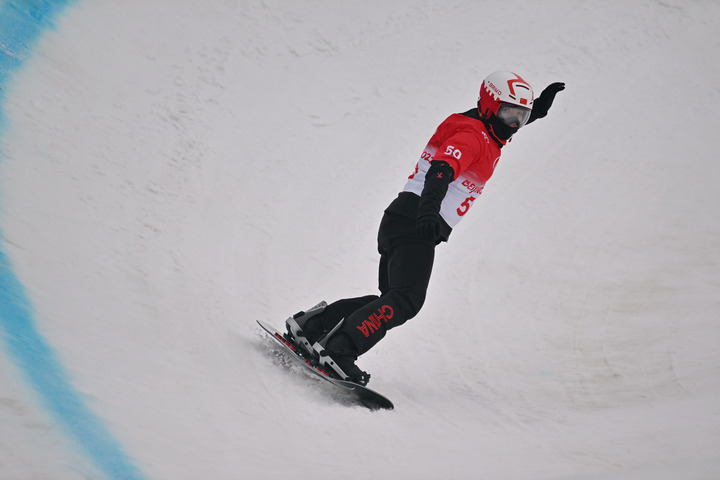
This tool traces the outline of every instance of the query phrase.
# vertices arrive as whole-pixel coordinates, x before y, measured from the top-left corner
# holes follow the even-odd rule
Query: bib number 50
[[[451,156],[458,160],[462,157],[462,152],[457,148],[451,145],[450,145],[446,147],[445,155]]]

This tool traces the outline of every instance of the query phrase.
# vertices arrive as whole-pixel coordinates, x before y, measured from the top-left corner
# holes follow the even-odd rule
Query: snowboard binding
[[[303,357],[309,360],[313,359],[317,357],[311,341],[307,336],[303,329],[311,318],[321,313],[327,306],[326,301],[322,301],[306,312],[302,311],[290,317],[285,321],[287,331],[284,335],[285,339],[298,346]]]
[[[349,336],[340,330],[344,322],[344,318],[331,329],[314,342],[308,336],[304,329],[310,319],[319,314],[328,306],[324,300],[307,311],[301,311],[290,317],[285,321],[287,332],[282,336],[288,343],[295,347],[300,356],[313,366],[325,371],[334,378],[355,383],[364,386],[369,382],[370,374],[359,369],[355,364],[358,354]]]

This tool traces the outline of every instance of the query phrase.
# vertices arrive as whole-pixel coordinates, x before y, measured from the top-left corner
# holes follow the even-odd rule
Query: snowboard
[[[372,410],[387,409],[393,409],[394,405],[390,400],[381,394],[365,386],[352,382],[339,379],[332,376],[319,366],[314,364],[299,353],[296,345],[289,341],[280,333],[275,329],[269,325],[261,321],[257,320],[258,325],[281,347],[281,352],[308,372],[314,376],[336,387],[343,396],[354,403],[362,405]]]

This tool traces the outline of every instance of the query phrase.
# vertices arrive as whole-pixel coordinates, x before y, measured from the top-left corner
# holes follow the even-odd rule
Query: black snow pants
[[[351,337],[359,355],[368,351],[386,335],[387,331],[404,323],[415,316],[420,310],[425,300],[433,265],[436,244],[418,237],[415,227],[419,197],[411,193],[404,192],[386,209],[379,228],[378,237],[378,250],[380,254],[379,275],[379,284],[380,296],[374,295],[339,300],[329,305],[319,316],[325,330],[330,329],[344,318],[342,330]],[[447,224],[443,224],[443,240],[447,240],[451,230]]]

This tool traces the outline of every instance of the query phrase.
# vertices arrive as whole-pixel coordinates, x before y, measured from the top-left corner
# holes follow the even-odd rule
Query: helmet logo
[[[515,85],[521,88],[524,88],[531,92],[532,90],[530,86],[520,77],[516,74],[514,74],[516,78],[510,79],[507,80],[509,91],[509,95],[513,100],[517,100],[517,96],[515,92]],[[521,105],[527,105],[528,101],[525,97],[521,97],[519,101]]]
[[[492,82],[488,82],[488,88],[492,90],[498,97],[502,95],[502,91],[493,83]],[[509,80],[508,83],[512,92],[512,85],[511,87]]]

